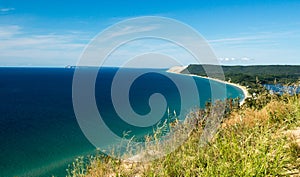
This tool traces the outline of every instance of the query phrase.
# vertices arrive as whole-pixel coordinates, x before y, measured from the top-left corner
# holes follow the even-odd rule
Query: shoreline
[[[226,84],[231,85],[238,88],[242,90],[244,95],[244,99],[240,101],[240,105],[243,105],[245,102],[246,98],[247,98],[251,97],[246,87],[244,86],[242,86],[236,83],[233,83],[218,79],[214,78],[207,77],[205,76],[201,76],[193,74],[188,74],[180,73],[184,70],[189,66],[175,66],[173,67],[172,67],[165,72],[167,72],[175,74],[185,75],[197,77],[205,79],[213,80],[217,82],[220,82]]]
[[[175,74],[191,76],[197,77],[205,79],[211,80],[222,83],[226,84],[231,85],[240,89],[241,89],[244,95],[244,99],[240,101],[240,105],[243,105],[245,101],[246,98],[250,96],[248,92],[246,87],[240,85],[235,83],[232,83],[225,81],[219,79],[206,77],[193,74],[190,74],[180,73],[185,70],[188,66],[175,66],[170,68],[166,71],[166,72]],[[151,154],[151,156],[155,156],[153,155],[159,156],[160,152],[156,151],[151,151],[149,152],[143,152],[135,155],[124,160],[125,163],[136,162],[144,158],[144,156],[148,154],[148,155]]]

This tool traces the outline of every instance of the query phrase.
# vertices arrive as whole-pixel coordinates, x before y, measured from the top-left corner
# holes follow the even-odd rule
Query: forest
[[[286,84],[295,83],[299,82],[300,78],[300,66],[292,65],[254,65],[250,66],[221,66],[223,70],[226,82],[228,81],[246,86],[259,82],[261,84]],[[203,76],[208,76],[206,71],[211,72],[217,71],[219,66],[215,65],[201,65],[191,64],[181,73],[188,73]]]

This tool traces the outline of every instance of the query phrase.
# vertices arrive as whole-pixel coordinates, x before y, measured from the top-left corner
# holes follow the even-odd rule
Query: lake
[[[0,149],[0,176],[48,176],[52,175],[61,176],[65,176],[67,167],[77,156],[91,154],[95,152],[95,148],[87,139],[82,132],[77,122],[74,112],[72,101],[72,82],[75,68],[0,68],[0,134],[1,132],[0,140],[1,144]],[[150,108],[148,104],[149,96],[154,93],[161,93],[165,98],[170,111],[180,113],[182,106],[180,98],[180,92],[176,86],[167,76],[176,78],[183,83],[192,78],[196,83],[199,94],[200,101],[199,106],[203,107],[206,101],[210,100],[211,94],[210,83],[208,79],[171,73],[167,73],[161,69],[127,69],[124,73],[124,77],[133,73],[142,73],[147,70],[146,74],[142,75],[132,84],[129,95],[130,103],[137,114],[148,114]],[[119,68],[101,68],[95,84],[95,96],[98,108],[105,122],[115,134],[122,136],[123,131],[131,130],[131,136],[142,136],[154,130],[152,126],[142,128],[129,125],[120,119],[115,111],[113,106],[110,92],[113,78]],[[220,99],[241,97],[241,101],[244,97],[241,89],[231,85],[226,85],[227,91],[226,95],[220,95]],[[167,109],[162,120],[168,118]],[[92,68],[85,68],[85,72],[91,72]],[[224,85],[224,83],[213,81],[215,84]],[[190,95],[191,99],[195,95]],[[188,112],[189,107],[185,107]]]

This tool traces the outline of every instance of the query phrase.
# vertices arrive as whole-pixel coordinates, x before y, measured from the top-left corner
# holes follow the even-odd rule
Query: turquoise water
[[[56,68],[0,68],[0,135],[0,140],[1,144],[0,149],[0,176],[48,176],[52,175],[61,176],[65,176],[67,167],[77,156],[82,155],[90,154],[94,152],[95,148],[85,137],[80,129],[75,116],[72,103],[72,82],[74,69]],[[180,92],[174,83],[168,77],[176,77],[179,82],[185,84],[190,76],[167,73],[162,70],[150,70],[140,77],[132,84],[129,95],[131,105],[135,112],[139,114],[146,114],[151,110],[148,104],[149,96],[154,93],[161,93],[165,98],[170,112],[180,113],[182,106],[180,98]],[[137,135],[142,137],[143,135],[153,131],[153,127],[148,127],[142,128],[129,125],[120,119],[114,109],[111,99],[111,83],[118,68],[102,68],[99,72],[97,79],[95,91],[96,100],[98,108],[105,122],[113,132],[121,136],[124,131],[131,131],[131,136]],[[211,94],[210,83],[208,79],[193,77],[196,83],[200,98],[200,102],[199,106],[203,107],[206,101],[210,100]],[[229,97],[233,98],[240,97],[242,100],[244,96],[241,89],[230,85],[226,85],[227,91],[227,95],[218,95],[222,99]],[[127,73],[140,73],[146,71],[141,69],[127,69],[125,72],[125,78]],[[222,87],[223,83],[214,82],[212,83]],[[91,72],[92,69],[86,68],[84,72]],[[167,117],[167,111],[162,119]],[[190,95],[192,99],[195,95]]]

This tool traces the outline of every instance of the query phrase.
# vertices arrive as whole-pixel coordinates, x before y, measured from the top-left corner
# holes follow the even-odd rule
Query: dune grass
[[[203,132],[203,126],[210,117],[205,115],[205,111],[193,112],[193,117],[196,121],[194,130],[189,137],[179,148],[163,157],[146,163],[136,162],[127,162],[107,156],[100,155],[85,157],[81,157],[71,164],[68,170],[68,176],[73,176],[77,177],[82,176],[286,176],[299,173],[300,165],[300,148],[295,142],[293,138],[286,134],[285,131],[300,126],[300,95],[291,96],[286,95],[269,99],[268,103],[261,105],[256,108],[252,106],[250,107],[246,104],[240,108],[232,111],[225,117],[218,131],[212,139],[204,146],[199,143],[201,135]]]

